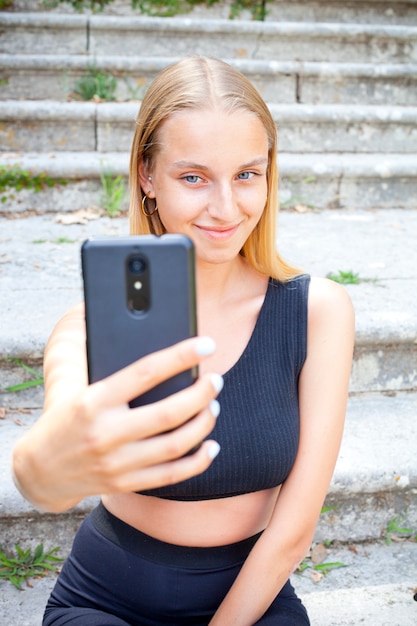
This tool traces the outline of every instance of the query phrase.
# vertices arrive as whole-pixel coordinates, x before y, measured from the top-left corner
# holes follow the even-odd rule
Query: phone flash
[[[134,289],[136,290],[140,290],[142,287],[142,282],[140,281],[135,281],[134,284]]]

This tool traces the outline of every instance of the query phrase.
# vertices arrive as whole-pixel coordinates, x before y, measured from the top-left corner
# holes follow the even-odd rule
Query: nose
[[[236,218],[239,212],[237,198],[232,186],[228,181],[223,183],[219,183],[213,191],[213,194],[210,200],[209,209],[209,213],[212,218],[225,222],[233,222]]]

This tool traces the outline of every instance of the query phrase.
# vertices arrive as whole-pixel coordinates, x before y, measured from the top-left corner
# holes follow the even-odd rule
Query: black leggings
[[[72,551],[63,568],[49,599],[44,615],[43,626],[206,626],[236,578],[245,559],[259,536],[231,545],[212,548],[190,548],[164,543],[141,533],[112,515],[100,504],[82,524],[75,538]],[[256,624],[264,626],[308,626],[310,622],[305,609],[288,581],[265,614]]]

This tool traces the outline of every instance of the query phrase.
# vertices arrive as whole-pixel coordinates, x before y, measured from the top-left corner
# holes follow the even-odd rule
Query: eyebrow
[[[202,171],[208,171],[210,168],[204,165],[194,162],[183,160],[173,162],[172,167],[179,169],[194,169]],[[258,157],[247,163],[240,166],[239,169],[246,169],[251,167],[255,167],[259,165],[263,165],[268,163],[268,157]]]

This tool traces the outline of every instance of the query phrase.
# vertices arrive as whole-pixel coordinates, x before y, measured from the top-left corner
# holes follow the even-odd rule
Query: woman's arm
[[[299,380],[300,424],[300,439],[298,453],[291,473],[281,488],[273,515],[268,526],[248,557],[234,584],[212,620],[209,626],[251,626],[259,620],[308,551],[335,466],[342,438],[354,342],[354,316],[351,302],[344,288],[324,279],[311,279],[309,302],[307,357]]]
[[[210,403],[221,388],[222,378],[215,374],[203,376],[193,386],[156,403],[133,409],[128,408],[128,401],[152,388],[162,381],[197,364],[214,349],[214,342],[206,338],[193,338],[143,358],[104,380],[88,386],[85,340],[84,308],[81,304],[68,312],[56,326],[47,345],[44,363],[45,385],[45,401],[44,412],[37,422],[16,444],[13,451],[13,470],[16,484],[23,496],[40,509],[53,512],[65,511],[87,496],[118,492],[139,491],[181,481],[206,470],[219,447],[212,441],[205,442],[195,454],[182,458],[185,453],[205,438],[213,429],[218,405]]]

